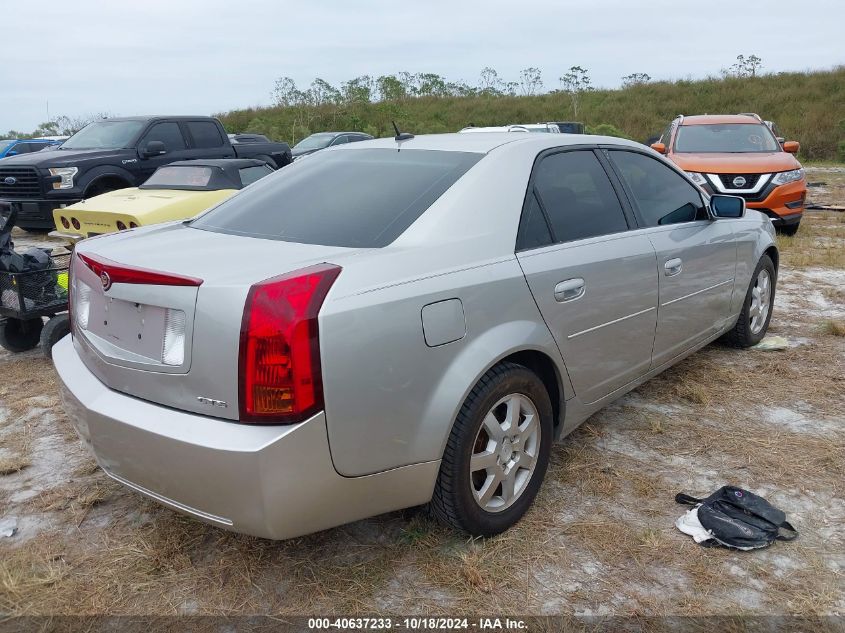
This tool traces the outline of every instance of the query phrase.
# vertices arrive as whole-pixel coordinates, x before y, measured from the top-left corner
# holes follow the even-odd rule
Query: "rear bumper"
[[[0,203],[5,203],[10,205],[18,211],[16,225],[24,229],[36,229],[41,230],[54,228],[53,210],[79,202],[81,199],[53,200],[38,199],[16,200],[3,199]]]
[[[440,462],[417,464],[357,478],[342,477],[334,469],[329,448],[325,418],[321,413],[298,425],[284,426],[243,425],[163,407],[107,389],[87,368],[77,354],[70,336],[54,346],[53,359],[60,378],[63,404],[81,438],[86,442],[106,474],[125,485],[169,507],[222,528],[270,539],[292,538],[370,516],[427,502],[431,497]]]

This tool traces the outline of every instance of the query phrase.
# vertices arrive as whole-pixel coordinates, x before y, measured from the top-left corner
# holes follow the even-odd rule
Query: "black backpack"
[[[763,498],[741,488],[730,486],[724,486],[708,497],[699,499],[680,493],[675,496],[676,503],[691,505],[701,504],[696,515],[702,526],[711,533],[714,540],[721,545],[742,549],[754,549],[768,546],[776,540],[789,541],[796,539],[799,533],[786,519],[785,513],[772,505]],[[703,545],[710,545],[709,541],[704,541]],[[783,535],[782,530],[791,532]]]

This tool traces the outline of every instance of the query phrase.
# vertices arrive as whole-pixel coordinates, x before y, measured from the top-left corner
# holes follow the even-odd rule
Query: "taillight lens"
[[[239,360],[239,396],[241,421],[265,423],[296,423],[306,419],[323,408],[323,397],[317,316],[329,290],[341,271],[340,267],[329,264],[320,264],[254,284],[249,291],[242,321]]]
[[[134,222],[130,222],[129,224],[129,228],[133,229],[138,227],[139,226],[138,224]]]
[[[71,217],[71,223],[73,227],[74,228],[78,230],[81,228],[81,224],[77,218],[73,217],[72,219]]]
[[[66,229],[70,229],[70,223],[66,217],[62,216],[61,217],[61,222],[62,226]]]
[[[116,228],[117,226],[118,231],[123,231],[127,228],[124,222],[118,220],[116,223]]]

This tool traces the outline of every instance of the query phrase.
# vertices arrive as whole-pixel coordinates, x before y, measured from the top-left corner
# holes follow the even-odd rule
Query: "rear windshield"
[[[762,124],[740,124],[690,125],[683,125],[679,127],[675,143],[675,152],[684,153],[736,153],[759,152],[773,152],[780,151],[780,145],[767,126]]]
[[[386,246],[396,239],[450,187],[484,155],[475,153],[420,150],[361,149],[322,152],[306,160],[297,162],[264,179],[192,222],[190,226],[206,230],[261,238],[330,246],[372,248]]]
[[[212,169],[209,167],[193,166],[166,166],[158,169],[141,187],[147,189],[160,188],[165,189],[173,187],[188,188],[204,188],[208,186],[212,175]]]

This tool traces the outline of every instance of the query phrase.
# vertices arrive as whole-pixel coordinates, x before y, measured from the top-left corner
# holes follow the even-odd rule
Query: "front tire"
[[[753,275],[751,283],[748,288],[742,310],[735,326],[725,337],[728,343],[737,347],[746,348],[755,345],[761,341],[766,334],[771,318],[775,295],[777,273],[773,263],[769,256],[765,255],[760,259]]]
[[[552,444],[553,411],[547,389],[535,373],[520,365],[505,362],[490,369],[474,387],[461,408],[447,442],[430,508],[435,517],[445,524],[476,536],[491,536],[508,529],[524,515],[533,501],[545,476]]]

